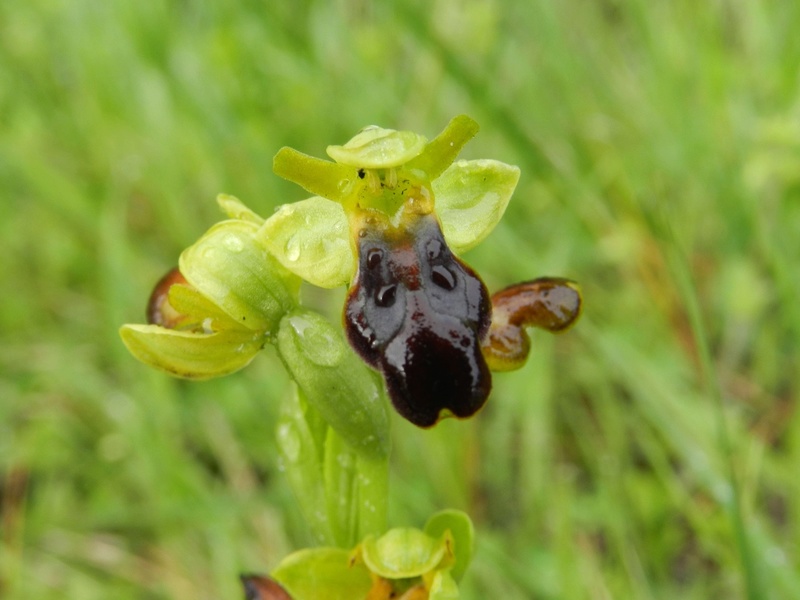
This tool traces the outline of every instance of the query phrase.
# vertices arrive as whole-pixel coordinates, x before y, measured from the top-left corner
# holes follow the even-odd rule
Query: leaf
[[[314,285],[328,289],[348,284],[352,278],[355,270],[355,262],[349,236],[348,221],[341,204],[317,196],[283,206],[267,220],[258,232],[257,237],[286,269]]]
[[[441,537],[445,532],[449,531],[452,537],[455,562],[451,570],[453,578],[457,581],[461,579],[469,564],[474,554],[474,540],[475,536],[473,523],[467,514],[461,511],[453,509],[446,509],[433,515],[426,524],[424,530],[429,535],[436,538]]]
[[[362,563],[351,564],[349,550],[337,548],[322,547],[298,551],[286,557],[270,575],[288,590],[294,600],[353,600],[367,597],[372,584],[369,573]]]
[[[363,129],[343,146],[335,145],[328,146],[326,151],[329,156],[338,163],[358,168],[371,169],[381,169],[398,167],[408,162],[420,154],[423,150],[427,141],[425,137],[410,131],[399,131],[373,126],[368,126]]]
[[[497,161],[484,159],[469,161],[456,161],[438,178],[431,183],[434,192],[436,211],[440,219],[444,235],[451,249],[458,254],[466,251],[480,243],[500,221],[519,179],[519,168]]]
[[[191,285],[243,327],[253,330],[272,331],[277,325],[281,317],[297,303],[300,280],[285,270],[275,258],[254,238],[258,228],[254,223],[235,220],[228,220],[216,224],[199,240],[181,254],[179,262],[180,271]]]
[[[121,337],[130,352],[138,359],[146,364],[176,376],[191,379],[206,379],[229,374],[246,366],[263,346],[265,337],[260,333],[243,330],[223,330],[212,334],[190,332],[168,329],[155,325],[124,325],[120,330]]]

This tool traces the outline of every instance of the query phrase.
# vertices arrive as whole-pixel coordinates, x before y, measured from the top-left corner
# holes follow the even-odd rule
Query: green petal
[[[258,228],[255,224],[238,220],[229,220],[216,224],[197,242],[182,253],[179,262],[180,270],[189,283],[243,327],[253,330],[270,332],[275,328],[283,315],[296,305],[300,281],[284,269],[280,264],[255,238]]]
[[[474,527],[471,520],[467,514],[459,510],[447,509],[433,515],[425,525],[424,532],[435,538],[439,538],[448,530],[452,536],[455,562],[451,570],[453,578],[460,581],[474,554]]]
[[[273,170],[278,176],[298,184],[313,194],[338,202],[345,202],[356,194],[358,187],[364,183],[358,176],[357,168],[335,163],[307,155],[291,148],[285,147],[280,149],[273,160]]]
[[[319,287],[332,288],[349,284],[356,269],[350,241],[348,221],[341,204],[317,196],[283,206],[265,222],[258,233],[258,239],[278,260],[285,268],[301,278]]]
[[[389,435],[388,407],[376,376],[353,352],[344,339],[340,327],[335,327],[314,311],[298,308],[281,320],[277,338],[277,349],[289,372],[304,394],[307,400],[353,449],[370,457],[384,457],[388,455]]]
[[[395,579],[417,577],[434,570],[446,555],[447,549],[446,537],[434,538],[417,529],[411,528],[394,528],[379,538],[370,535],[362,542],[361,549],[363,561],[371,572],[388,579]]]
[[[225,330],[209,334],[172,330],[153,325],[124,325],[120,330],[121,337],[130,352],[138,359],[151,366],[176,376],[191,379],[206,379],[232,373],[246,366],[263,346],[264,342],[263,335],[245,330]]]
[[[376,126],[369,126],[363,129],[343,146],[333,145],[327,147],[327,154],[338,163],[358,168],[373,169],[390,168],[397,167],[406,163],[420,154],[423,150],[427,141],[425,137],[410,131],[397,131]]]
[[[457,585],[455,580],[449,571],[446,570],[442,571],[437,571],[434,576],[429,591],[429,600],[456,600],[460,597]]]
[[[406,165],[407,170],[418,169],[424,171],[431,181],[435,179],[452,164],[465,144],[476,135],[479,129],[478,123],[464,114],[453,118],[443,131],[426,145],[422,153]]]
[[[350,564],[350,552],[344,549],[322,547],[298,551],[286,557],[271,574],[291,595],[294,600],[352,600],[366,597],[372,585],[371,577],[363,564]]]
[[[216,199],[218,204],[224,213],[231,219],[244,220],[259,225],[263,223],[264,219],[247,207],[236,197],[226,194],[219,194]]]
[[[451,249],[457,253],[461,253],[473,247],[485,239],[501,218],[517,184],[520,172],[518,167],[492,160],[459,161],[450,166],[441,176],[431,183],[435,196],[436,211],[441,221],[444,235]]]

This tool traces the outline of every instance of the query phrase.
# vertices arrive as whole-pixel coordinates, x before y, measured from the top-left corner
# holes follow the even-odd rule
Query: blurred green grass
[[[587,311],[576,329],[561,337],[533,334],[535,350],[523,371],[497,376],[494,396],[479,417],[421,432],[395,419],[391,515],[393,524],[421,525],[432,511],[448,506],[469,510],[479,530],[479,552],[462,586],[464,598],[800,598],[800,423],[798,419],[800,202],[800,4],[770,0],[695,3],[684,0],[362,2],[105,2],[35,0],[0,4],[0,597],[10,600],[61,598],[239,598],[238,572],[268,570],[288,551],[308,541],[276,459],[272,428],[287,380],[270,350],[242,373],[211,383],[185,383],[151,372],[128,356],[116,335],[120,323],[140,321],[150,286],[219,215],[213,199],[219,191],[235,194],[263,215],[304,193],[271,174],[271,156],[284,144],[317,155],[370,122],[435,135],[454,114],[469,113],[483,126],[464,157],[492,157],[522,166],[522,178],[506,218],[488,240],[465,257],[493,288],[544,274],[573,277],[583,285]],[[313,295],[335,317],[341,295]]]

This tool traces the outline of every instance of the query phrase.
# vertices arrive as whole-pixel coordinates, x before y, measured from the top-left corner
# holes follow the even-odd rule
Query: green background
[[[479,536],[478,554],[461,587],[464,599],[800,598],[800,419],[797,415],[800,324],[800,3],[776,0],[546,0],[262,2],[31,0],[0,2],[0,597],[7,599],[239,599],[238,572],[267,570],[308,539],[278,463],[272,426],[288,381],[271,349],[240,374],[207,383],[186,383],[153,372],[129,357],[116,332],[122,322],[140,322],[150,287],[220,215],[213,199],[219,191],[234,194],[264,216],[305,193],[271,174],[271,156],[285,144],[322,157],[327,143],[343,143],[367,123],[434,135],[456,114],[468,113],[483,127],[461,156],[498,159],[521,166],[522,178],[504,220],[483,244],[465,256],[492,289],[542,275],[568,276],[582,283],[587,308],[578,327],[559,337],[534,332],[532,357],[523,370],[497,375],[494,394],[478,417],[421,431],[394,418],[391,524],[421,526],[430,513],[445,507],[465,508],[474,518]],[[305,297],[336,321],[343,294],[306,290]]]

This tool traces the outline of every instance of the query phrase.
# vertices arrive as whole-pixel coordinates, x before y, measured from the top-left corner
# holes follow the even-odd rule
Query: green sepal
[[[265,222],[258,232],[258,239],[286,269],[314,285],[328,289],[349,284],[355,270],[355,265],[347,217],[341,204],[317,196],[283,206]]]
[[[340,164],[358,168],[371,169],[382,169],[398,167],[419,156],[425,147],[427,141],[425,137],[410,131],[399,131],[373,126],[368,126],[363,129],[344,145],[329,145],[325,151],[335,161]]]
[[[393,528],[380,537],[367,536],[359,547],[362,560],[371,572],[388,579],[401,579],[417,577],[434,570],[446,558],[450,544],[449,534],[445,533],[440,538],[435,538],[415,528]]]
[[[265,340],[262,333],[237,329],[220,331],[212,333],[200,333],[168,329],[155,325],[124,325],[120,330],[121,337],[130,352],[139,360],[151,366],[176,376],[191,379],[206,379],[229,374],[238,370],[249,364],[256,354],[263,346]]]
[[[253,223],[239,220],[228,220],[216,224],[199,240],[180,255],[179,269],[188,282],[241,326],[253,330],[272,332],[284,314],[297,304],[300,279],[285,270],[280,264],[254,237],[259,227]]]
[[[364,183],[358,177],[358,169],[353,167],[328,161],[307,155],[289,147],[282,147],[273,159],[273,170],[276,175],[293,182],[301,186],[313,194],[338,202],[344,203],[353,197],[358,187]]]
[[[299,508],[317,544],[334,544],[334,538],[326,507],[326,498],[322,464],[325,444],[325,431],[331,429],[320,424],[321,420],[313,407],[308,404],[298,386],[293,386],[293,393],[284,401],[276,429],[276,438],[282,462]]]
[[[225,194],[218,194],[216,199],[219,206],[224,213],[231,219],[241,220],[250,222],[256,225],[261,225],[265,220],[246,206],[237,198],[231,195]]]
[[[349,551],[343,549],[322,547],[317,548],[301,550],[286,557],[271,574],[290,594],[293,600],[352,600],[366,597],[372,586],[370,574],[362,563],[351,563]]]
[[[484,159],[469,161],[456,161],[436,179],[432,181],[432,187],[435,197],[436,211],[441,221],[443,233],[451,249],[457,253],[461,253],[477,245],[486,238],[500,220],[517,184],[520,172],[518,167],[493,160]]]
[[[434,573],[429,589],[429,595],[428,600],[456,600],[460,597],[458,587],[454,578],[449,570],[439,570]]]
[[[192,287],[181,284],[175,284],[170,287],[168,294],[169,303],[175,311],[187,317],[187,321],[196,324],[205,329],[207,333],[224,329],[244,329],[235,321],[215,304]]]
[[[340,329],[333,326],[316,312],[299,307],[288,314],[281,320],[277,336],[277,350],[287,369],[305,395],[308,401],[355,451],[374,457],[388,456],[389,440],[389,419],[387,406],[375,375],[352,351],[344,339]]]
[[[479,129],[478,123],[466,115],[460,115],[453,118],[439,135],[428,143],[421,154],[409,162],[405,167],[408,170],[418,169],[426,173],[430,180],[434,180],[452,164],[465,144],[475,136]]]
[[[445,532],[449,531],[452,537],[453,545],[454,563],[451,570],[452,575],[456,582],[460,580],[472,559],[474,553],[475,535],[473,523],[467,514],[462,511],[451,509],[446,509],[435,514],[429,519],[424,528],[425,533],[435,538],[441,537]]]

